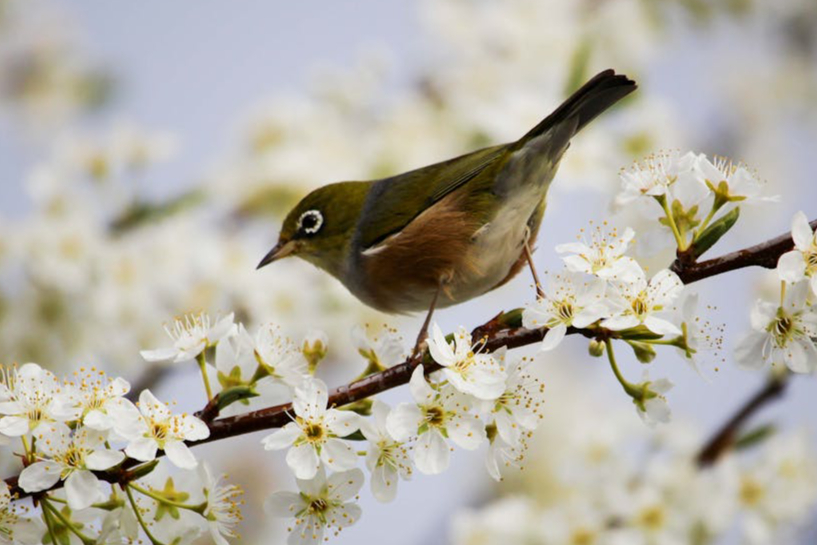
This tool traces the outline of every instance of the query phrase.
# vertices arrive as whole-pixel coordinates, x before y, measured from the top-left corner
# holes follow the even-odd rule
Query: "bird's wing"
[[[358,248],[364,251],[371,249],[390,237],[397,234],[425,210],[451,193],[476,178],[483,179],[488,183],[492,176],[478,176],[500,166],[503,161],[507,145],[501,145],[479,150],[456,158],[375,182],[366,200],[357,231]]]

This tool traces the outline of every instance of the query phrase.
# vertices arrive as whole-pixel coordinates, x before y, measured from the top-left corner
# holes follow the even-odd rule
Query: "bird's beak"
[[[290,255],[297,249],[295,241],[279,241],[266,255],[262,260],[257,267],[257,270],[277,260],[281,259]]]

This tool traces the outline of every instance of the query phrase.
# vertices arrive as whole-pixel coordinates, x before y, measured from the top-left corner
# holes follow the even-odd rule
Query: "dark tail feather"
[[[608,69],[596,75],[574,93],[553,112],[518,141],[517,145],[521,147],[530,140],[568,121],[567,133],[562,136],[565,146],[569,139],[600,114],[637,88],[635,82],[623,75],[616,75],[613,69]]]

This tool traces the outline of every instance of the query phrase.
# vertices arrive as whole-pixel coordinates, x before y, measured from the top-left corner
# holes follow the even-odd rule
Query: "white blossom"
[[[143,390],[139,398],[138,409],[129,403],[125,409],[117,411],[114,428],[117,433],[128,441],[125,451],[127,456],[143,462],[154,460],[158,449],[162,449],[173,464],[182,469],[194,469],[198,462],[185,442],[202,440],[209,437],[209,429],[203,421],[189,414],[172,414],[167,405],[158,400],[149,390]]]
[[[530,374],[526,367],[526,360],[521,358],[511,359],[508,365],[508,377],[504,392],[494,401],[484,403],[487,423],[494,425],[499,436],[503,441],[512,447],[518,447],[524,435],[529,435],[539,424],[543,404],[544,384]]]
[[[290,533],[287,543],[291,545],[317,545],[323,542],[327,529],[335,528],[335,534],[357,522],[361,515],[361,509],[354,501],[364,481],[363,471],[356,469],[332,474],[328,479],[321,468],[311,480],[296,479],[300,493],[280,491],[274,493],[265,501],[265,511],[275,517],[294,519],[294,525],[288,528]]]
[[[92,471],[107,470],[123,461],[125,456],[122,452],[105,447],[105,436],[100,432],[87,428],[81,428],[72,433],[67,426],[61,424],[51,428],[47,428],[37,436],[37,448],[44,456],[25,468],[20,475],[20,485],[26,492],[35,492],[49,489],[60,480],[64,480],[68,504],[73,510],[85,509],[94,503],[104,501],[106,496],[101,490],[99,481]]]
[[[447,470],[451,458],[446,438],[468,451],[476,449],[485,438],[485,428],[480,419],[471,412],[471,406],[467,397],[451,387],[438,389],[432,388],[425,379],[423,365],[418,365],[413,372],[410,381],[410,390],[415,403],[401,403],[388,416],[386,426],[392,437],[399,441],[404,441],[412,437],[417,437],[414,449],[414,461],[418,470],[425,474],[437,474]]]
[[[655,274],[648,282],[645,273],[639,269],[639,273],[633,281],[628,283],[617,283],[607,299],[607,303],[610,307],[611,317],[606,319],[601,322],[602,327],[618,331],[643,325],[654,333],[661,335],[680,335],[681,331],[677,326],[661,316],[680,295],[683,289],[683,284],[678,276],[673,272],[667,269],[662,270]]]
[[[257,361],[261,364],[268,376],[274,380],[293,388],[298,386],[308,377],[308,367],[307,362],[302,351],[273,324],[266,324],[259,328],[255,338],[254,348]]]
[[[413,470],[408,449],[405,443],[394,439],[387,429],[387,423],[390,407],[378,399],[374,399],[372,407],[372,415],[369,419],[361,419],[360,430],[369,443],[369,448],[366,459],[366,464],[371,474],[370,481],[372,494],[379,502],[390,502],[396,497],[399,479],[410,480]]]
[[[34,363],[28,363],[18,368],[0,368],[0,416],[0,434],[11,437],[22,436],[34,431],[43,423],[50,425],[59,420],[68,420],[78,417],[78,413],[63,415],[54,414],[57,403],[56,397],[61,393],[62,386],[54,374]]]
[[[388,368],[404,360],[405,352],[401,338],[396,334],[396,330],[389,329],[385,325],[379,328],[363,327],[357,325],[352,328],[351,336],[353,344],[360,354],[376,367],[380,369]]]
[[[485,400],[495,399],[501,394],[505,387],[506,374],[500,362],[490,354],[481,353],[472,346],[471,336],[465,328],[460,327],[454,335],[454,344],[449,344],[438,325],[434,322],[431,329],[431,336],[428,340],[428,348],[433,360],[442,366],[442,374],[456,389],[463,393]]]
[[[773,365],[785,364],[792,372],[807,373],[817,370],[817,350],[813,339],[817,337],[817,310],[808,305],[807,298],[810,289],[807,280],[795,284],[786,286],[785,295],[782,305],[762,300],[757,301],[750,314],[752,330],[739,341],[735,354],[738,364],[755,370],[766,363]]]
[[[813,232],[805,214],[801,211],[796,214],[793,219],[791,232],[795,248],[781,256],[778,262],[777,271],[781,280],[791,283],[796,283],[808,278],[813,296],[817,297],[817,233]]]
[[[123,397],[131,390],[128,382],[120,377],[110,380],[102,372],[93,368],[88,371],[84,369],[77,373],[75,381],[67,382],[56,399],[54,412],[63,420],[79,419],[87,427],[100,431],[107,431],[113,428],[114,422],[114,413],[122,408],[124,401]]]
[[[293,403],[294,418],[292,422],[261,440],[266,450],[278,450],[289,448],[286,459],[288,465],[298,479],[312,479],[317,474],[322,462],[333,471],[342,471],[352,469],[357,464],[357,455],[347,442],[339,438],[349,435],[359,429],[359,416],[353,412],[327,408],[328,396],[326,385],[318,379],[311,378],[304,381],[295,391]]]
[[[244,493],[237,485],[222,485],[221,481],[224,476],[214,479],[206,461],[198,465],[198,473],[203,485],[207,506],[202,514],[207,521],[212,539],[218,545],[228,545],[227,537],[232,538],[238,537],[234,529],[242,519],[238,497]]]
[[[749,170],[747,166],[741,163],[736,164],[724,157],[715,157],[713,163],[705,155],[701,154],[696,162],[696,170],[709,188],[722,194],[731,201],[749,204],[761,202],[779,202],[779,196],[769,196],[763,195],[764,185],[755,172]]]
[[[636,233],[629,227],[620,236],[617,230],[613,229],[608,233],[597,226],[593,231],[590,241],[583,241],[558,245],[555,249],[559,253],[566,253],[572,255],[563,256],[563,260],[570,271],[592,274],[606,280],[612,280],[629,281],[637,275],[640,268],[634,259],[625,254]]]
[[[664,394],[673,388],[673,384],[670,380],[663,378],[652,381],[649,378],[647,371],[644,371],[641,387],[644,392],[644,397],[640,400],[634,400],[638,414],[645,423],[649,426],[653,426],[660,423],[666,423],[670,421],[671,415],[671,411],[667,400]]]
[[[189,314],[181,318],[175,319],[173,325],[165,327],[167,334],[173,341],[173,346],[152,350],[144,350],[140,353],[147,362],[164,362],[171,361],[176,363],[192,360],[209,347],[216,346],[221,339],[231,333],[234,327],[234,316],[232,312],[212,325],[209,315],[202,313]]]
[[[540,347],[542,351],[552,350],[562,341],[569,327],[585,328],[599,320],[609,316],[608,307],[604,304],[605,282],[599,279],[585,280],[576,272],[556,276],[542,287],[544,297],[539,299],[532,305],[526,306],[522,317],[524,327],[534,329],[545,327],[549,328]]]
[[[42,539],[45,532],[45,528],[39,519],[22,517],[21,513],[24,509],[18,508],[11,503],[11,497],[8,485],[0,479],[0,545],[36,545],[42,543]]]
[[[704,195],[707,193],[706,186],[692,175],[697,157],[691,151],[681,156],[677,150],[673,150],[651,155],[639,162],[634,163],[629,170],[624,171],[620,174],[623,190],[616,198],[616,204],[624,206],[643,196],[658,197],[666,194],[671,187],[676,187],[681,183],[691,182],[693,188]]]

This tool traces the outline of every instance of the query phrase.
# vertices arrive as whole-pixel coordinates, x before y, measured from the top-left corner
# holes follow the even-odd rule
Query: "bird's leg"
[[[524,245],[524,253],[534,280],[537,298],[544,299],[544,294],[535,266],[533,259],[532,252],[530,248],[529,241],[531,232],[529,227],[526,227],[525,235],[523,243]]]
[[[431,301],[430,306],[423,324],[419,333],[414,347],[411,354],[410,360],[414,360],[421,353],[423,344],[426,340],[428,335],[428,330],[440,292],[443,288],[443,282],[441,281],[438,286]]]

